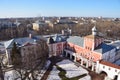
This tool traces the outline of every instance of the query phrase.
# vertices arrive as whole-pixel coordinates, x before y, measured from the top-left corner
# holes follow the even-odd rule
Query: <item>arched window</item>
[[[80,56],[82,56],[82,53],[80,53]]]
[[[94,61],[94,57],[91,57],[91,60]]]

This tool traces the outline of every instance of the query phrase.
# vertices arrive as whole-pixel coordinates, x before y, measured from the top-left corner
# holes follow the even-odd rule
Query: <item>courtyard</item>
[[[77,64],[73,61],[67,58],[63,57],[56,57],[58,56],[50,58],[51,62],[51,65],[50,66],[44,75],[41,80],[104,80],[104,77],[100,75],[95,73],[96,72],[89,70],[91,69],[85,68],[86,67],[75,65]]]
[[[80,66],[78,67],[73,63],[75,62],[73,62],[68,59],[65,59],[61,61],[55,64],[57,65],[54,65],[52,71],[51,71],[49,76],[48,76],[47,80],[69,80],[67,79],[72,80],[91,80],[91,78],[89,74],[88,75],[89,72],[85,69]]]

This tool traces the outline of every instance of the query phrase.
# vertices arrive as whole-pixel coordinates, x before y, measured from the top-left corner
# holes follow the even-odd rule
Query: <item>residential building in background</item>
[[[48,25],[43,21],[35,21],[37,22],[33,23],[33,30],[38,31],[43,27],[47,27]]]

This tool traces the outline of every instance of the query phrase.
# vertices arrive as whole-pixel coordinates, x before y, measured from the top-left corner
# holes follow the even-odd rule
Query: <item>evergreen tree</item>
[[[17,66],[19,66],[21,63],[21,56],[20,51],[15,42],[14,41],[13,47],[11,53],[11,59],[12,65]]]

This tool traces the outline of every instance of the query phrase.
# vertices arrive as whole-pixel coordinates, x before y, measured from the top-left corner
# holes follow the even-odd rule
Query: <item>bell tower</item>
[[[84,37],[84,48],[89,50],[93,50],[97,47],[103,42],[103,38],[98,35],[98,32],[95,26],[92,28],[92,34]]]
[[[95,26],[92,28],[92,35],[95,36],[97,35],[97,30]]]

